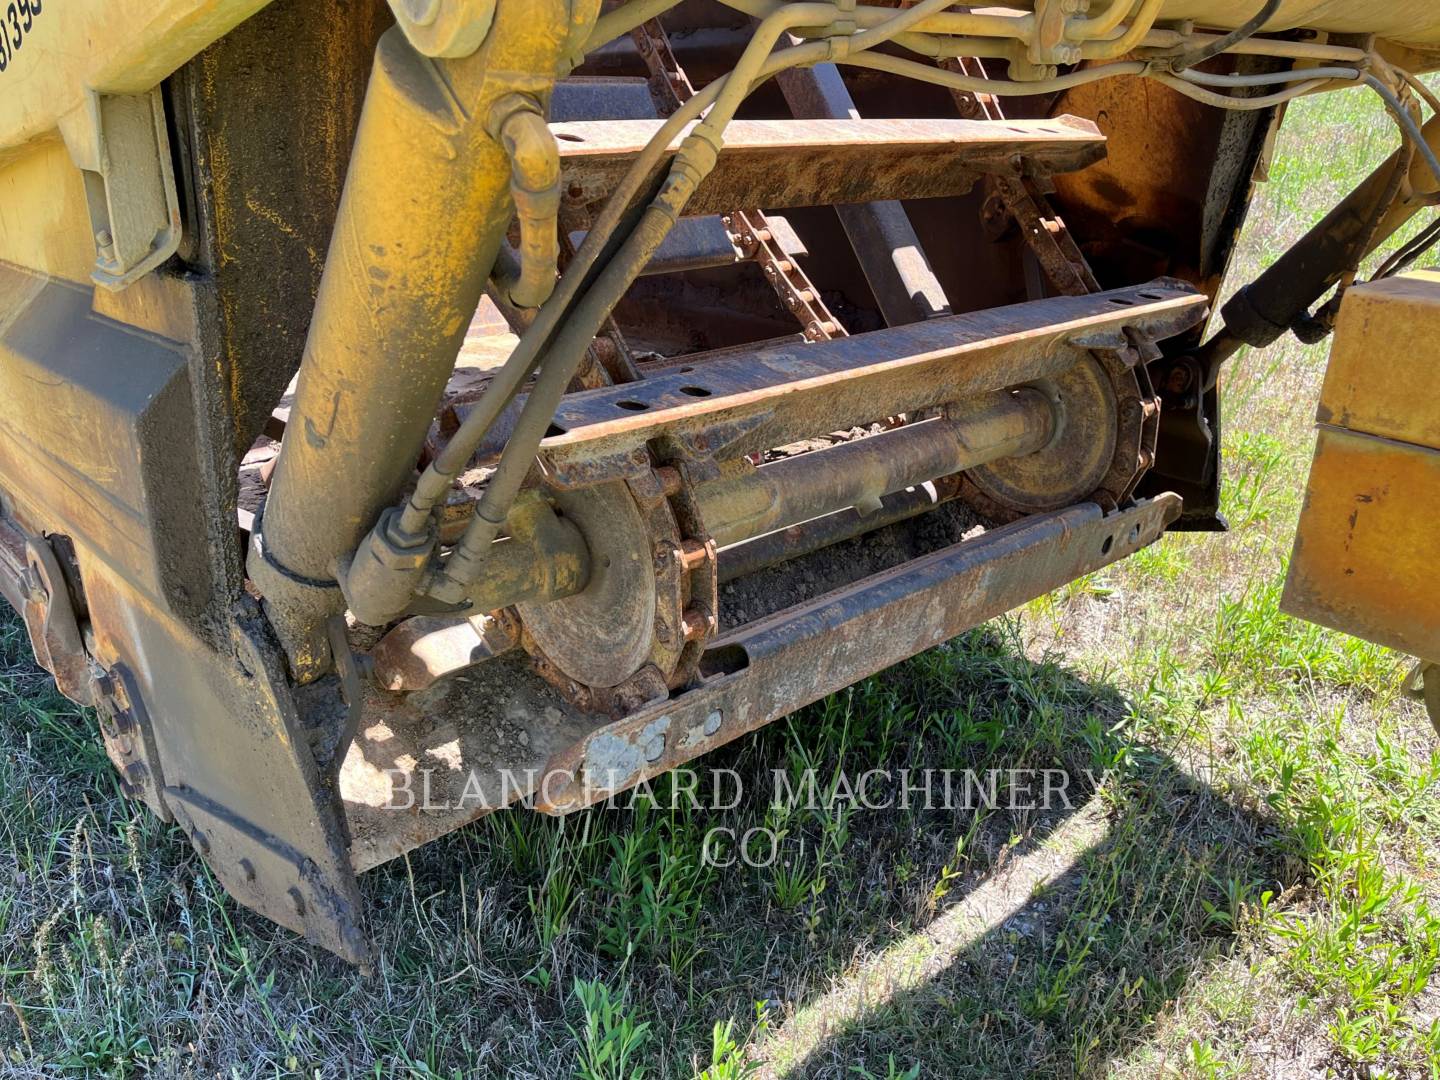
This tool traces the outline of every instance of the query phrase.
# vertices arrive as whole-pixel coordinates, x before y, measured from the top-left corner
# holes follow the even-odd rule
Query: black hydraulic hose
[[[1268,0],[1261,9],[1248,21],[1230,32],[1202,46],[1184,53],[1170,61],[1171,70],[1178,73],[1212,58],[1222,53],[1257,33],[1279,10],[1282,0]]]

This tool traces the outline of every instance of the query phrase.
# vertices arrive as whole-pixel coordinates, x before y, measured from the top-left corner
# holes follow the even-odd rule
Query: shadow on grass
[[[1208,962],[1228,950],[1237,906],[1289,883],[1291,841],[1279,827],[1210,789],[1155,746],[1164,724],[1137,713],[1115,688],[1024,657],[1005,623],[961,637],[696,763],[703,770],[734,769],[746,796],[730,809],[668,808],[669,782],[656,785],[657,807],[599,809],[558,821],[519,811],[497,814],[362,877],[381,966],[370,980],[229,901],[180,836],[119,799],[101,753],[75,720],[11,694],[0,708],[8,883],[0,885],[4,1044],[13,1060],[117,1075],[191,1072],[563,1076],[594,1054],[575,980],[604,980],[632,1021],[647,1024],[636,1054],[654,1076],[686,1076],[712,1065],[711,1026],[726,1019],[773,1073],[801,1076],[887,1075],[889,1060],[926,1076],[1094,1075],[1145,1038],[1152,1020]],[[1009,810],[1002,775],[996,809],[849,809],[844,795],[816,809],[776,809],[775,769],[795,783],[812,768],[823,799],[840,774],[908,770],[1067,770],[1070,807]],[[703,856],[714,829],[772,831],[777,855],[769,865],[714,867]],[[12,622],[4,634],[6,678],[32,688]]]

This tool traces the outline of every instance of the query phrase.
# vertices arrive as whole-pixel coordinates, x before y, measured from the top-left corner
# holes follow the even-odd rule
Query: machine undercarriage
[[[607,798],[1181,529],[1219,529],[1219,369],[1240,347],[1329,332],[1362,262],[1440,192],[1440,119],[1420,127],[1428,92],[1412,75],[1440,63],[1440,17],[1429,3],[1204,2],[1043,0],[1013,8],[630,0],[164,3],[145,34],[68,66],[57,59],[76,27],[103,28],[123,2],[76,12],[71,27],[31,0],[21,41],[7,37],[0,122],[0,481],[0,589],[25,618],[38,657],[72,699],[93,706],[125,790],[180,826],[237,900],[359,964],[369,957],[355,875],[507,804],[564,814]],[[1285,258],[1210,319],[1269,139],[1294,95],[1367,81],[1393,108],[1400,150]],[[1381,640],[1440,659],[1433,616]],[[1440,428],[1363,434],[1440,447]],[[1324,606],[1297,586],[1296,608],[1324,620]]]

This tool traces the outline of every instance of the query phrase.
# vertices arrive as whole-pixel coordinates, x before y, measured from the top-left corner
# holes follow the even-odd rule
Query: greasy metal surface
[[[782,458],[756,468],[742,458],[737,469],[696,487],[695,494],[713,540],[723,547],[852,506],[867,506],[892,493],[1001,458],[1027,460],[1050,441],[1062,422],[1049,397],[1031,387],[1013,393],[997,392],[965,403],[953,413],[811,452]]]
[[[1264,113],[1229,113],[1198,103],[1162,86],[1148,84],[1139,92],[1126,80],[1103,80],[1071,89],[1058,97],[1053,108],[1093,119],[1108,141],[1105,160],[1082,172],[1055,175],[1056,205],[1071,229],[1083,239],[1080,245],[1102,286],[1166,275],[1184,279],[1210,291],[1224,266],[1211,263],[1203,241],[1208,213],[1232,202],[1237,184],[1224,182],[1225,156],[1220,153],[1228,125],[1263,126]],[[1240,191],[1249,183],[1249,175],[1243,176]]]
[[[967,120],[736,120],[726,128],[724,149],[713,172],[701,183],[686,208],[687,214],[724,213],[737,206],[756,205],[773,208],[963,194],[980,174],[1006,168],[1014,156],[1022,156],[1033,171],[1052,172],[1083,168],[1104,154],[1105,141],[1092,123],[1064,116],[1049,120],[1020,120],[1000,126]],[[584,206],[608,197],[632,159],[660,126],[660,120],[551,124],[560,143],[567,201]]]
[[[507,519],[507,535],[493,542],[486,558],[484,576],[473,585],[468,597],[472,611],[488,612],[520,602],[553,600],[573,595],[585,589],[592,576],[593,562],[586,539],[574,521],[558,516],[543,497],[533,496],[521,500]],[[605,546],[602,539],[596,546]]]
[[[711,675],[701,686],[591,733],[583,741],[550,759],[548,768],[563,778],[546,784],[536,804],[552,814],[573,811],[684,762],[1085,573],[1123,557],[1156,540],[1179,512],[1179,498],[1163,496],[1107,518],[1093,503],[1020,521],[748,626],[715,642],[707,653]]]
[[[1110,337],[1123,346],[1122,328],[1131,327],[1139,336],[1162,340],[1188,329],[1205,316],[1207,298],[1171,281],[1088,296],[1058,298],[944,318],[825,343],[758,348],[752,355],[715,360],[692,370],[664,370],[636,384],[567,396],[557,412],[552,433],[540,450],[555,483],[584,484],[609,472],[625,472],[627,457],[649,440],[662,436],[678,441],[701,436],[708,451],[728,457],[785,444],[795,439],[1020,384],[1064,371],[1086,351],[1069,342]]]
[[[414,51],[397,28],[386,32],[380,41],[300,369],[288,438],[283,441],[257,543],[248,561],[252,577],[260,579],[268,616],[280,635],[296,678],[306,683],[327,670],[329,656],[316,622],[345,608],[335,576],[337,559],[350,554],[409,477],[512,215],[510,158],[486,128],[492,108],[517,89],[545,96],[556,76],[573,30],[568,4],[553,0],[542,3],[501,2],[489,38],[476,54],[457,60],[429,60]]]
[[[1033,385],[1049,399],[1059,419],[1052,440],[1026,456],[985,463],[967,471],[967,480],[1002,508],[1025,513],[1053,511],[1083,499],[1097,490],[1112,466],[1117,445],[1120,412],[1115,389],[1104,366],[1093,356],[1085,357],[1065,371]]]
[[[587,586],[575,596],[549,602],[519,604],[518,610],[526,629],[546,656],[569,677],[589,686],[614,687],[637,671],[648,657],[655,627],[657,592],[651,541],[643,515],[623,481],[582,491],[557,493],[556,503],[567,518],[578,526],[590,546],[591,571]]]

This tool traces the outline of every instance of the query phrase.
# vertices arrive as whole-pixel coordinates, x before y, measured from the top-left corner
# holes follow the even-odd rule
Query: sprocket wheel
[[[715,634],[718,591],[714,543],[710,542],[688,493],[684,467],[647,468],[626,480],[616,480],[584,488],[549,493],[558,511],[578,525],[591,549],[591,579],[580,594],[551,602],[517,605],[522,643],[539,672],[582,708],[620,716],[695,680],[705,643]]]
[[[982,514],[1005,523],[1031,514],[1055,511],[1080,502],[1095,502],[1108,512],[1123,504],[1132,494],[1141,477],[1154,462],[1159,425],[1159,403],[1143,363],[1129,364],[1114,351],[1098,349],[1058,376],[1031,384],[1049,396],[1061,421],[1051,442],[1030,454],[993,462],[964,472],[960,482],[961,497]]]

